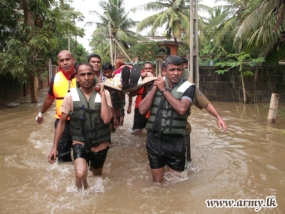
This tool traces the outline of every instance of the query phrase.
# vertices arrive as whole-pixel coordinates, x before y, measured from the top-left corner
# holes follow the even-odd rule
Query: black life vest
[[[94,90],[91,95],[88,103],[82,91],[78,88],[73,88],[75,89],[71,89],[72,98],[73,102],[73,110],[70,114],[70,122],[71,128],[72,140],[76,140],[84,143],[87,150],[91,150],[91,147],[97,147],[100,143],[105,142],[110,142],[111,138],[110,127],[110,123],[106,124],[102,121],[100,113],[101,113],[101,98],[99,93]]]
[[[158,134],[160,137],[162,133],[163,134],[180,135],[185,135],[185,129],[187,121],[187,118],[189,115],[190,108],[185,114],[181,115],[174,110],[167,100],[160,91],[157,91],[154,98],[151,108],[150,113],[151,111],[146,127],[148,130]],[[172,88],[171,93],[176,99],[181,100],[182,97],[185,91],[194,84],[193,84],[188,81],[183,80]],[[169,88],[168,82],[166,79],[166,87]]]

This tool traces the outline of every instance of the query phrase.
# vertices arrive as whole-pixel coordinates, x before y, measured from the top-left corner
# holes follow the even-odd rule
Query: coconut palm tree
[[[223,32],[224,23],[231,17],[232,10],[231,12],[231,5],[220,5],[216,6],[207,9],[208,16],[200,17],[200,24],[199,44],[200,49],[199,54],[203,56],[211,55],[220,56],[225,56],[235,51],[233,47],[233,41],[234,35],[230,32]]]
[[[254,0],[248,1],[230,0],[226,0],[231,6],[230,11],[231,16],[217,29],[219,33],[215,37],[216,41],[221,43],[221,41],[227,37],[232,36],[234,39],[234,45],[237,52],[246,51],[244,52],[250,53],[256,57],[261,56],[266,57],[266,61],[276,62],[280,56],[284,56],[285,51],[284,36],[285,27],[284,18],[284,1],[280,0]]]
[[[110,51],[109,42],[104,35],[100,34],[96,34],[96,37],[94,34],[93,37],[89,44],[90,44],[91,48],[92,46],[91,52],[94,53],[98,54],[101,58],[101,61],[104,62],[111,62],[110,55]]]
[[[161,27],[165,27],[166,35],[169,38],[173,37],[176,44],[178,50],[178,45],[177,40],[180,39],[183,33],[189,32],[190,23],[189,12],[189,5],[188,1],[182,0],[159,0],[147,3],[136,8],[141,9],[148,11],[159,11],[158,13],[150,16],[140,21],[137,27],[137,31],[141,31],[146,28],[151,27],[151,34]]]
[[[93,34],[93,37],[97,37],[98,35],[102,35],[108,38],[109,32],[109,24],[110,22],[111,33],[112,37],[119,43],[122,48],[128,49],[130,45],[136,43],[138,37],[135,32],[131,31],[130,29],[136,26],[137,22],[132,20],[128,17],[130,12],[130,11],[126,12],[124,8],[124,0],[105,0],[107,1],[100,0],[99,5],[102,9],[102,14],[97,11],[91,11],[98,16],[100,22],[95,22],[97,27]],[[113,44],[116,53],[116,50],[120,51],[116,45],[113,40]],[[88,23],[91,24],[93,23]]]
[[[227,52],[232,51],[231,47],[235,48],[233,43],[233,39],[236,34],[236,30],[240,21],[240,19],[244,12],[248,9],[246,5],[242,1],[238,0],[226,0],[223,5],[216,6],[211,10],[209,10],[210,18],[206,20],[205,28],[204,30],[206,35],[206,39],[211,39],[213,46],[213,50],[219,53],[218,55],[226,55],[234,52]],[[228,46],[225,50],[225,43]]]
[[[285,31],[284,12],[285,2],[281,0],[263,0],[261,1],[253,1],[252,3],[251,10],[247,11],[243,16],[241,21],[238,26],[235,38],[235,44],[239,45],[240,47],[244,46],[246,51],[253,51],[262,56],[268,56],[269,61],[278,61],[280,54],[284,56],[285,49],[284,44]]]

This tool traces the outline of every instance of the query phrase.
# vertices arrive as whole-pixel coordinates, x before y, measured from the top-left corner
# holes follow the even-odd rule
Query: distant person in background
[[[162,64],[161,71],[161,75],[163,78],[166,74],[166,67],[164,62]]]
[[[105,81],[113,82],[113,74],[114,72],[112,64],[110,62],[106,62],[102,64],[102,71],[103,77],[104,75],[107,79]]]
[[[183,68],[189,70],[188,67],[188,59],[184,58],[182,58],[183,60]]]
[[[97,54],[93,54],[88,57],[88,63],[90,63],[93,67],[95,74],[96,78],[97,76],[98,82],[105,82],[107,78],[102,74],[100,68],[101,70],[101,57]]]
[[[62,103],[64,96],[69,92],[71,88],[76,88],[76,79],[74,78],[75,72],[75,59],[70,51],[66,50],[63,50],[58,53],[57,58],[57,62],[59,67],[59,71],[52,77],[49,88],[47,96],[46,96],[42,107],[37,117],[36,116],[36,120],[39,124],[44,121],[43,117],[44,113],[48,110],[54,101],[56,99],[56,111],[54,127],[56,128],[61,117],[61,112],[60,107]],[[72,162],[70,151],[71,151],[72,143],[70,131],[70,124],[68,117],[65,128],[57,148],[58,156],[58,162]]]

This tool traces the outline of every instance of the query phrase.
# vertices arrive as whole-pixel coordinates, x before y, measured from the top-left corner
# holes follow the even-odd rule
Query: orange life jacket
[[[57,72],[54,78],[53,89],[53,93],[55,97],[56,101],[56,113],[55,117],[59,119],[60,119],[61,114],[60,107],[63,101],[64,96],[69,92],[70,88],[75,88],[76,86],[76,78],[71,79],[73,80],[68,80],[66,76],[64,75],[62,71],[58,71],[60,72]]]
[[[135,108],[139,108],[139,104],[142,100],[142,96],[144,92],[144,87],[143,87],[138,91],[137,96],[135,103]],[[148,111],[146,115],[146,118],[149,118],[150,115],[150,111]]]
[[[144,87],[142,87],[142,89],[141,87],[137,93],[137,95],[135,103],[135,108],[139,108],[139,105],[142,100],[142,96],[144,91]]]

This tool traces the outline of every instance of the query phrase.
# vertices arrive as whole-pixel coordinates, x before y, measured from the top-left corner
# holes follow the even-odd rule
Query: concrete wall
[[[263,103],[270,102],[271,93],[279,93],[280,98],[280,102],[285,102],[285,66],[256,66],[252,67],[245,67],[243,68],[253,72],[255,76],[244,77],[246,89],[247,98],[247,102],[261,102]],[[236,102],[243,101],[243,97],[241,79],[240,74],[237,69],[232,69],[221,76],[214,72],[222,68],[217,67],[207,66],[199,66],[200,77],[200,90],[207,96],[209,100],[214,101]]]
[[[16,98],[18,98],[24,96],[29,92],[28,88],[26,84],[19,84],[18,80],[17,78],[13,78],[11,74],[9,73],[5,74],[0,74],[0,104],[2,104],[7,101],[10,101]]]
[[[28,84],[23,84],[19,82],[17,78],[13,78],[11,74],[7,73],[8,74],[0,74],[0,106],[4,105],[14,100],[19,98],[24,97],[30,94],[30,90]],[[49,84],[49,82],[48,78],[44,81],[41,80],[37,77],[35,77],[35,86],[36,90],[41,90],[39,89],[47,88]]]

